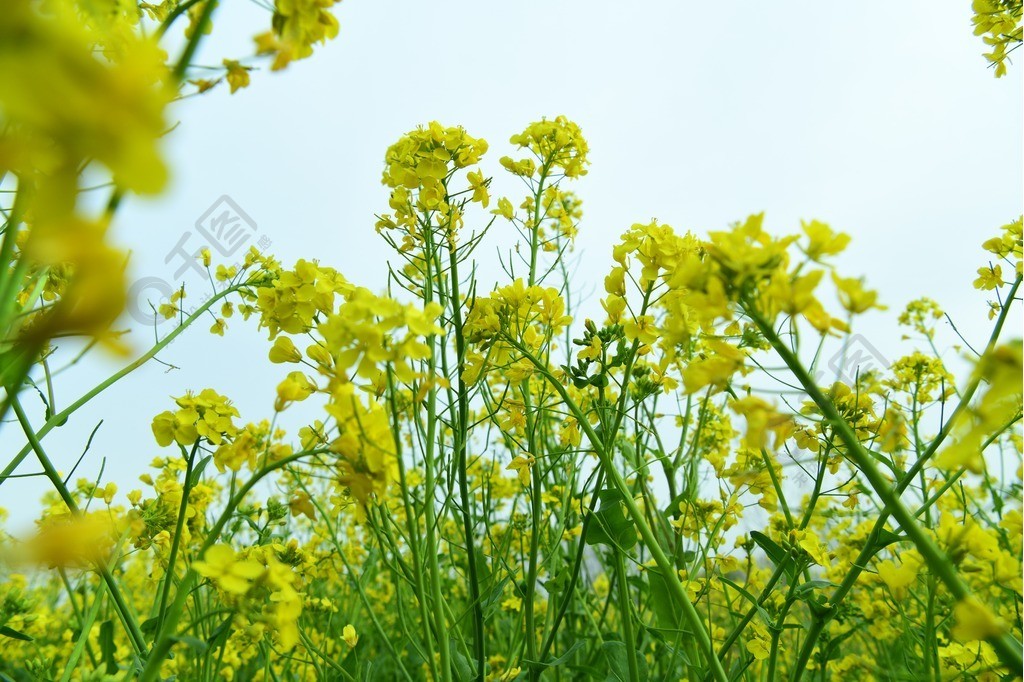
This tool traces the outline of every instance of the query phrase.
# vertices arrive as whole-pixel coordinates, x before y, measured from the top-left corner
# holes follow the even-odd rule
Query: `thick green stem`
[[[832,401],[824,394],[790,348],[785,345],[768,322],[754,309],[746,306],[745,310],[827,420],[846,447],[848,456],[862,473],[885,507],[884,512],[896,519],[903,531],[914,544],[931,570],[946,586],[958,601],[973,597],[970,589],[960,577],[948,555],[940,549],[919,524],[914,516],[903,504],[897,491],[880,472],[848,423],[839,413]],[[1024,667],[1021,646],[1011,634],[1005,632],[988,640],[1004,663],[1014,671]]]
[[[19,178],[19,185],[14,198],[14,202],[4,229],[2,241],[0,245],[0,330],[5,334],[9,333],[11,308],[16,304],[15,292],[21,284],[17,277],[18,269],[11,267],[11,261],[14,257],[15,246],[22,219],[26,211],[29,201],[32,188],[28,182]]]
[[[870,560],[878,550],[878,540],[890,516],[888,509],[883,509],[870,532],[860,553],[854,561],[848,574],[828,599],[832,607],[828,613],[818,615],[811,623],[796,661],[792,678],[793,682],[797,682],[803,674],[817,640],[827,623],[837,611],[836,607],[846,596],[853,587]],[[950,434],[959,417],[969,408],[969,404],[982,382],[981,376],[974,376],[962,393],[958,405],[928,447],[895,485],[895,495],[901,495]],[[1018,276],[1012,285],[994,325],[982,356],[991,352],[996,346],[1009,313],[1009,309],[1022,282],[1022,277]],[[929,500],[924,503],[923,508],[930,506],[945,489],[945,485]],[[991,439],[981,446],[982,452],[991,443]],[[913,514],[915,518],[921,514],[920,509]],[[1020,416],[1015,416],[1009,423],[1015,422]],[[950,478],[954,481],[962,472]]]
[[[424,509],[426,517],[427,565],[434,608],[433,614],[439,652],[442,679],[446,682],[451,682],[452,676],[450,645],[445,613],[438,557],[441,548],[437,538],[437,512],[435,508],[436,485],[437,487],[435,452],[437,433],[437,387],[431,384],[426,396],[427,414],[424,455],[425,496]],[[424,234],[427,241],[427,273],[423,295],[425,303],[434,301],[433,284],[435,276],[434,267],[436,252],[430,237],[432,231],[426,230]],[[432,335],[427,340],[431,351],[427,362],[430,376],[436,376],[438,367],[436,336]]]
[[[469,390],[461,376],[465,368],[465,342],[457,254],[454,240],[449,240],[449,256],[451,287],[450,298],[453,330],[456,344],[456,359],[455,376],[457,396],[457,414],[453,427],[455,455],[459,488],[462,520],[467,552],[467,562],[470,592],[472,602],[474,629],[474,652],[477,659],[477,679],[482,682],[486,666],[486,644],[484,626],[484,617],[475,539],[475,532],[468,481],[467,447],[469,411]]]
[[[201,440],[197,440],[188,455],[186,463],[186,469],[182,489],[182,497],[180,502],[175,531],[172,541],[163,583],[157,616],[157,633],[159,634],[170,593],[171,586],[174,581],[176,561],[188,508],[188,499],[193,484],[191,479],[194,465],[195,456]]]
[[[617,579],[619,608],[624,641],[626,649],[629,674],[631,682],[638,682],[640,678],[636,646],[636,637],[633,630],[632,617],[632,605],[628,587],[625,564],[623,558],[623,551],[614,547],[613,552]]]
[[[202,38],[208,28],[211,21],[213,12],[218,4],[217,0],[207,0],[192,31],[190,38],[172,71],[172,75],[176,82],[183,79]]]

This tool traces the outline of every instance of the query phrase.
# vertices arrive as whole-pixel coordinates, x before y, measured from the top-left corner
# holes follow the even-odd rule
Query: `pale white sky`
[[[818,218],[855,237],[841,264],[844,275],[865,275],[891,309],[865,318],[859,330],[887,356],[903,353],[894,319],[907,301],[925,294],[940,301],[973,344],[986,335],[985,296],[970,287],[985,258],[979,244],[1022,210],[1021,69],[997,81],[980,55],[984,46],[970,31],[970,2],[833,3],[547,2],[435,2],[347,0],[335,9],[342,30],[338,38],[283,73],[253,72],[251,87],[231,97],[225,88],[181,104],[171,114],[181,122],[165,144],[174,180],[160,200],[129,199],[117,220],[116,239],[135,250],[132,277],[174,277],[163,257],[217,197],[229,194],[253,219],[286,265],[301,257],[318,258],[364,286],[383,288],[388,247],[373,233],[374,213],[386,210],[387,192],[379,183],[384,151],[400,134],[430,120],[461,126],[492,143],[485,167],[499,175],[498,157],[511,151],[507,138],[535,119],[563,114],[579,122],[591,145],[592,172],[573,187],[585,202],[578,247],[586,256],[578,279],[599,287],[610,262],[610,246],[631,223],[656,218],[681,230],[716,230],[753,212],[766,211],[770,230],[795,231],[801,219]],[[235,319],[223,340],[198,327],[160,356],[174,371],[154,363],[125,379],[44,441],[59,468],[70,468],[98,420],[104,421],[78,474],[94,476],[106,456],[106,476],[127,491],[159,450],[152,438],[149,421],[186,390],[210,386],[236,400],[245,421],[270,417],[280,369],[265,362],[267,345],[252,325]],[[251,36],[266,29],[270,14],[248,1],[225,0],[215,17],[214,38],[200,50],[199,61],[208,65],[251,53]],[[117,368],[112,360],[97,355],[62,376],[57,396],[59,409]],[[0,505],[8,508],[16,525],[30,521],[43,483],[28,478],[0,487]],[[19,447],[15,424],[4,425],[3,462]],[[144,350],[152,334],[137,327],[135,347]]]

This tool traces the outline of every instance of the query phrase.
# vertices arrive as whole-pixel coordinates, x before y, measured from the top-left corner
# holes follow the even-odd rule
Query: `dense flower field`
[[[256,37],[255,55],[197,79],[188,67],[217,7],[213,0],[8,2],[0,13],[0,188],[5,189],[0,254],[0,367],[4,445],[1,480],[5,497],[25,471],[40,469],[52,486],[32,535],[0,533],[0,679],[7,680],[396,680],[643,680],[1006,679],[1022,670],[1022,346],[1021,342],[1022,220],[1010,218],[964,262],[989,300],[990,336],[979,345],[961,339],[967,369],[955,375],[936,349],[953,335],[940,303],[923,297],[897,312],[906,353],[888,365],[837,377],[825,367],[827,347],[854,354],[858,319],[885,300],[860,277],[832,265],[851,239],[820,221],[770,228],[761,214],[701,235],[656,222],[633,224],[610,247],[615,264],[600,285],[603,319],[580,319],[571,296],[569,260],[584,211],[574,188],[589,170],[589,147],[579,125],[563,116],[544,117],[510,136],[519,153],[494,160],[472,131],[431,121],[411,130],[384,152],[378,235],[393,248],[387,292],[370,291],[318,259],[285,264],[253,247],[237,266],[199,255],[213,291],[192,311],[185,304],[200,293],[183,288],[153,307],[166,320],[150,349],[58,412],[52,406],[64,339],[89,338],[85,353],[128,353],[116,330],[125,301],[122,254],[105,235],[125,195],[160,193],[168,173],[157,146],[172,101],[218,87],[245,88],[257,59],[280,71],[338,32],[329,0],[276,0],[267,32]],[[153,468],[130,492],[103,481],[64,478],[47,455],[46,436],[181,335],[205,332],[237,323],[266,338],[267,365],[280,376],[272,414],[239,414],[228,386],[201,387],[152,408]],[[998,77],[1021,38],[1021,2],[975,0],[975,23]],[[497,226],[519,238],[502,263],[506,280],[489,291],[477,268],[478,251]],[[81,200],[85,169],[110,177],[110,197],[98,210]],[[303,409],[316,418],[293,434],[280,426],[277,415]],[[521,196],[491,196],[496,173],[521,180]],[[186,24],[180,53],[170,56],[160,41]]]

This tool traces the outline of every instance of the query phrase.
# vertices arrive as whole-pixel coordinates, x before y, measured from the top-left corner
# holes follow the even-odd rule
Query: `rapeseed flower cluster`
[[[1020,317],[1022,222],[1012,219],[986,242],[975,285],[985,298],[993,329],[983,344],[948,335],[940,303],[916,297],[898,315],[907,352],[873,368],[827,367],[826,357],[854,358],[855,330],[893,301],[835,266],[851,237],[816,219],[777,235],[759,213],[720,230],[679,232],[660,221],[634,223],[611,247],[600,320],[583,319],[567,259],[583,218],[582,201],[565,183],[587,176],[590,149],[579,125],[562,115],[533,122],[508,140],[517,150],[493,164],[527,187],[522,201],[493,196],[486,141],[436,121],[416,128],[387,148],[382,179],[390,212],[377,216],[376,230],[396,251],[387,294],[360,287],[320,260],[299,260],[290,268],[253,248],[236,265],[218,264],[208,250],[197,257],[210,274],[211,294],[186,316],[184,287],[153,309],[176,325],[143,356],[67,407],[57,401],[52,368],[64,336],[82,334],[118,347],[111,325],[124,299],[120,256],[105,234],[124,192],[159,192],[168,173],[158,151],[168,104],[190,84],[202,93],[225,79],[232,92],[251,85],[252,60],[224,59],[207,78],[188,79],[197,44],[211,31],[215,1],[13,3],[0,19],[0,174],[13,174],[16,187],[0,246],[0,368],[4,429],[20,429],[25,443],[0,475],[0,485],[15,486],[20,475],[44,476],[50,488],[35,528],[0,532],[0,675],[10,679],[387,680],[690,679],[1000,679],[1020,670],[1022,532],[1022,351],[1007,323]],[[277,379],[270,414],[248,419],[219,389],[198,387],[153,410],[151,467],[127,493],[55,453],[46,435],[208,314],[214,336],[243,332],[246,321],[267,339],[267,364]],[[276,0],[256,50],[280,70],[338,33],[331,0]],[[976,28],[992,46],[998,76],[1019,32],[1019,2],[975,2]],[[87,161],[109,175],[113,195],[99,214],[77,201]],[[499,283],[481,276],[474,254],[488,238],[504,239]],[[186,23],[183,52],[173,60],[157,42],[179,18]]]

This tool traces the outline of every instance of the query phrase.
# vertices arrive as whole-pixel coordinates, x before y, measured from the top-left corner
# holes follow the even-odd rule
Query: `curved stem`
[[[931,569],[946,586],[958,601],[972,597],[972,592],[960,577],[948,555],[939,548],[901,501],[899,493],[880,472],[849,424],[839,413],[832,401],[823,393],[791,349],[787,347],[764,318],[750,306],[743,306],[746,312],[791,371],[847,448],[846,453],[867,480],[885,507],[883,514],[891,515],[914,544]],[[1015,671],[1024,666],[1021,646],[1011,634],[1005,633],[988,639],[1004,664]]]
[[[10,403],[47,477],[71,512],[77,514],[81,511],[69,490],[43,449],[16,394],[10,396]],[[135,651],[143,657],[146,653],[145,639],[135,618],[106,564],[101,561],[96,563],[95,568],[100,575],[109,592]]]
[[[828,612],[816,616],[812,622],[797,658],[792,678],[796,682],[802,676],[818,638],[826,625],[837,611],[836,607],[846,596],[853,587],[870,560],[878,550],[877,542],[890,516],[889,509],[883,509],[867,537],[863,548],[853,563],[849,572],[828,600],[832,607]],[[957,407],[928,447],[900,479],[895,486],[896,496],[901,495],[952,431],[954,425],[960,416],[968,409],[970,401],[980,386],[982,380],[980,376],[974,376],[962,393]],[[996,347],[1014,298],[1022,282],[1022,277],[1018,275],[1011,287],[982,354],[988,354]],[[934,502],[942,492],[944,488],[923,504],[925,508]],[[990,444],[991,440],[982,445],[982,451]],[[915,518],[922,513],[920,509],[913,514]],[[958,473],[952,480],[959,478]],[[1016,422],[1017,416],[1010,423]]]
[[[49,418],[34,434],[40,440],[53,429],[64,425],[72,414],[102,392],[149,361],[170,344],[196,320],[226,296],[250,285],[250,282],[231,286],[213,296],[182,323],[144,354],[103,381],[69,405],[65,409]],[[0,474],[0,486],[10,477],[21,463],[33,450],[30,442],[12,459]]]

